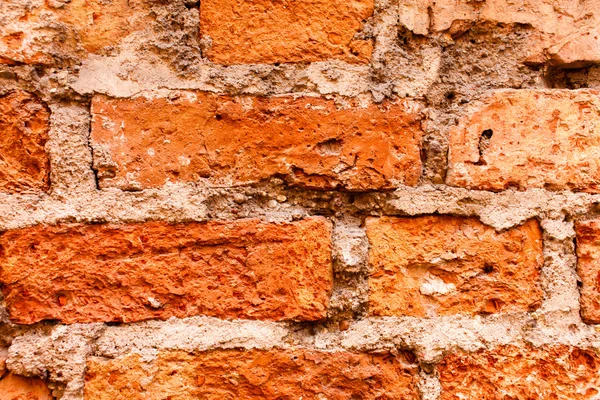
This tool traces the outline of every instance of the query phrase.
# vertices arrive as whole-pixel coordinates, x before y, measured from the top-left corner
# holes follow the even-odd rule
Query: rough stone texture
[[[154,318],[180,317],[203,314],[228,318],[240,318],[286,320],[317,320],[324,317],[332,284],[331,249],[331,224],[321,218],[313,218],[289,224],[265,224],[256,220],[198,223],[171,225],[160,222],[124,225],[78,225],[40,226],[5,232],[0,237],[2,271],[0,277],[3,284],[6,303],[12,322],[29,324],[46,319],[57,319],[66,323],[120,321],[128,322]]]
[[[572,190],[600,193],[600,165],[598,161],[600,150],[600,94],[595,91],[555,91],[511,90],[496,92],[451,132],[448,176],[446,182],[451,185],[484,190],[502,190],[512,187],[520,189],[543,187],[552,190]]]
[[[277,399],[286,398],[319,399],[326,398],[345,399],[358,398],[381,399],[419,399],[416,383],[416,366],[391,355],[356,354],[345,352],[321,352],[301,349],[293,350],[275,349],[268,351],[215,350],[194,355],[182,352],[163,352],[154,360],[146,365],[137,353],[113,360],[94,358],[90,360],[86,376],[85,398],[91,400],[114,399],[161,399],[171,396],[182,399],[206,398],[211,399],[223,398],[230,399]]]
[[[2,134],[0,138],[0,191],[12,193],[30,191],[48,191],[50,183],[50,163],[44,147],[48,139],[50,113],[46,105],[34,96],[26,92],[16,91],[0,98],[0,130]]]
[[[371,270],[369,276],[369,313],[373,315],[402,315],[424,317],[457,314],[492,314],[502,312],[532,311],[541,305],[540,269],[543,263],[542,252],[541,231],[538,223],[532,219],[521,226],[499,233],[475,219],[446,216],[425,216],[414,218],[392,218],[386,217],[367,220],[366,227],[370,244],[369,261]]]
[[[115,0],[108,2],[100,0],[73,0],[69,1],[55,0],[4,0],[0,17],[0,24],[3,28],[0,38],[0,64],[38,64],[51,65],[82,57],[88,53],[95,53],[107,46],[117,45],[120,41],[134,31],[143,29],[147,23],[148,15],[142,11],[147,11],[148,2],[141,0]]]
[[[576,225],[577,239],[577,272],[581,281],[581,297],[580,301],[581,305],[581,315],[584,320],[589,323],[600,323],[600,256],[600,221],[596,220],[580,222]]]
[[[35,378],[28,378],[15,375],[9,373],[0,379],[0,398],[4,400],[54,400],[46,384],[42,380]]]
[[[421,174],[420,145],[421,132],[417,105],[410,102],[390,103],[380,107],[373,105],[362,107],[351,102],[343,109],[338,109],[333,101],[316,98],[279,97],[266,99],[253,97],[228,97],[199,92],[186,92],[158,98],[112,99],[97,95],[93,102],[92,145],[94,149],[94,164],[102,188],[113,187],[130,190],[161,186],[168,182],[193,182],[207,177],[212,185],[245,184],[276,176],[301,186],[321,189],[342,188],[358,190],[391,188],[400,184],[415,185]]]
[[[531,346],[517,346],[511,345],[471,354],[449,354],[438,366],[442,391],[439,400],[464,399],[549,399],[563,400],[596,398],[600,390],[600,379],[598,375],[600,364],[597,353],[592,350],[566,346],[549,346],[541,348],[535,348]]]
[[[312,0],[274,2],[267,0],[249,2],[241,0],[206,0],[200,4],[200,30],[203,37],[211,43],[205,52],[208,58],[215,63],[228,64],[260,63],[309,62],[339,59],[350,62],[365,63],[369,61],[373,46],[370,38],[359,38],[355,36],[361,29],[364,21],[372,15],[374,10],[374,0],[336,0],[332,1]]]

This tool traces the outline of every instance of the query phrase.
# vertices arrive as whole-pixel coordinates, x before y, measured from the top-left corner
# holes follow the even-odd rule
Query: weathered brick
[[[0,192],[47,191],[50,183],[49,178],[50,168],[49,159],[45,151],[45,145],[48,139],[50,113],[46,105],[34,96],[26,92],[16,91],[0,98],[0,160]]]
[[[176,351],[159,353],[158,357],[149,364],[144,365],[139,355],[134,354],[118,359],[91,358],[88,363],[84,397],[88,400],[131,399],[161,399],[173,397],[179,399],[262,399],[266,400],[287,399],[400,399],[407,400],[420,398],[416,387],[417,367],[407,362],[399,356],[351,353],[345,352],[321,352],[301,349],[293,350],[218,350],[200,353],[196,355]]]
[[[129,190],[158,187],[168,182],[194,182],[207,177],[210,183],[220,185],[254,183],[273,176],[284,177],[289,183],[317,189],[341,188],[355,190],[392,188],[400,184],[416,185],[421,175],[420,142],[422,133],[417,105],[408,101],[380,106],[356,107],[337,109],[333,101],[317,98],[274,97],[270,98],[221,96],[203,92],[185,92],[174,98],[155,98],[115,99],[95,95],[92,106],[93,122],[91,137],[94,154],[94,167],[98,173],[101,188],[116,187]]]
[[[581,298],[580,296],[581,315],[584,321],[591,323],[600,323],[600,220],[590,220],[576,223],[577,252],[578,260],[577,269],[582,285],[580,289]]]
[[[201,35],[212,43],[205,53],[211,61],[222,64],[259,63],[310,62],[332,59],[339,59],[354,63],[365,63],[369,61],[373,45],[371,39],[359,39],[354,37],[362,28],[362,22],[373,14],[374,0],[304,0],[300,1],[286,0],[275,2],[268,0],[258,0],[250,2],[242,0],[204,0],[200,6],[200,25]]]
[[[456,314],[486,314],[502,312],[522,312],[532,310],[540,306],[542,293],[539,283],[540,269],[543,263],[540,225],[533,219],[520,226],[503,232],[497,232],[474,218],[446,216],[423,216],[414,218],[371,218],[367,220],[367,234],[370,242],[369,261],[371,270],[369,280],[369,309],[371,314],[384,316],[403,315],[422,317]]]
[[[599,356],[593,351],[574,347],[562,346],[551,346],[540,348],[529,346],[518,347],[514,346],[504,346],[488,351],[483,350],[472,354],[450,354],[438,366],[441,385],[441,400],[520,399],[548,399],[559,400],[590,399],[595,398],[600,393]]]
[[[118,44],[120,40],[135,31],[144,29],[148,22],[149,4],[143,0],[114,0],[110,1],[92,0],[73,0],[61,2],[59,7],[52,7],[52,3],[59,3],[42,0],[32,0],[25,2],[18,0],[2,0],[6,7],[0,17],[0,23],[3,27],[0,37],[0,64],[42,64],[51,65],[69,58],[85,57],[86,53],[97,53],[105,47]]]
[[[5,400],[53,400],[54,398],[44,381],[37,378],[29,378],[16,375],[10,373],[0,379],[0,399]]]
[[[598,193],[600,188],[600,91],[540,90],[508,90],[494,93],[485,104],[451,131],[450,140],[449,168],[446,183],[455,186],[495,191],[515,187],[519,189],[536,188],[545,188],[553,190],[570,190]]]
[[[600,22],[600,0],[531,0],[518,2],[507,0],[487,0],[483,2],[473,2],[469,0],[401,0],[399,6],[400,24],[418,34],[423,35],[444,32],[458,36],[475,26],[517,25],[529,27],[523,59],[529,63],[538,64],[548,62],[562,67],[575,68],[589,65],[600,60],[600,33],[598,29]]]
[[[332,285],[331,256],[331,224],[323,218],[312,218],[288,224],[263,223],[256,220],[176,224],[157,222],[117,225],[86,225],[38,226],[4,232],[0,237],[0,250],[1,279],[6,302],[12,322],[29,324],[46,319],[57,319],[66,323],[104,321],[136,321],[153,318],[182,317],[201,314],[220,317],[280,320],[316,320],[324,317]]]

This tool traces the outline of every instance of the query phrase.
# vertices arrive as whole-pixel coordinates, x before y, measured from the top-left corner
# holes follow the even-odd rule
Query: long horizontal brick
[[[540,348],[529,346],[520,347],[512,345],[499,347],[491,350],[484,350],[471,354],[458,353],[449,355],[438,365],[441,387],[441,400],[520,399],[548,399],[559,400],[592,399],[600,395],[600,361],[595,351],[565,346],[551,346]]]
[[[251,2],[242,0],[206,0],[200,3],[200,30],[203,37],[210,40],[210,45],[205,53],[211,61],[223,64],[255,63],[304,62],[322,61],[330,59],[339,59],[354,63],[365,63],[369,61],[373,46],[371,39],[359,39],[354,36],[362,29],[363,21],[371,16],[374,10],[374,0],[305,0],[301,1],[285,0],[276,2],[269,0],[256,0]]]
[[[2,0],[8,6],[2,10],[3,28],[0,34],[0,64],[39,64],[50,65],[59,64],[68,59],[83,58],[89,53],[99,53],[104,47],[117,45],[122,39],[134,32],[146,28],[150,19],[149,14],[150,8],[148,2],[141,0],[73,0],[57,3],[60,7],[52,7],[53,2],[36,0],[26,2],[19,0]]]
[[[54,226],[38,226],[4,232],[0,236],[0,277],[9,314],[13,322],[29,324],[46,319],[55,319],[67,323],[105,321],[138,321],[153,318],[183,317],[195,315],[208,315],[217,317],[280,320],[316,320],[324,317],[332,284],[331,249],[331,224],[323,218],[312,218],[288,224],[263,223],[256,220],[175,224],[157,222],[117,225],[90,225],[74,224]]]
[[[94,163],[102,188],[142,189],[162,186],[168,182],[191,182],[206,178],[213,184],[235,184],[254,183],[273,176],[284,177],[289,183],[319,189],[343,188],[352,190],[387,189],[402,184],[415,186],[421,175],[420,149],[421,131],[419,109],[413,102],[405,101],[378,106],[337,108],[333,101],[317,98],[275,97],[271,98],[222,96],[203,92],[185,92],[174,98],[155,98],[115,99],[95,95],[92,105],[93,120],[91,138],[94,154]]]
[[[50,111],[45,104],[33,95],[23,91],[16,91],[0,98],[0,191],[9,193],[29,191],[48,191],[50,183],[50,165],[48,156],[45,150],[45,145],[48,139]]]
[[[392,399],[415,400],[420,398],[416,385],[418,374],[416,366],[394,356],[340,352],[321,352],[301,349],[293,350],[215,350],[194,355],[178,351],[162,352],[149,365],[143,362],[140,355],[134,354],[115,359],[90,358],[86,372],[85,395],[86,400],[137,399],[151,400],[169,398],[186,399],[261,399],[266,400],[289,399]]]
[[[600,323],[600,220],[591,220],[576,223],[577,263],[577,271],[581,280],[580,299],[581,315],[584,321],[591,323]]]
[[[540,269],[543,264],[541,232],[539,225],[534,219],[522,225],[500,233],[475,218],[445,216],[425,216],[413,218],[369,218],[366,225],[367,235],[370,243],[369,262],[371,270],[369,280],[369,310],[372,315],[387,316],[401,315],[423,317],[457,314],[487,314],[503,312],[526,312],[540,307],[543,294],[539,282]]]
[[[520,189],[535,188],[547,188],[553,190],[570,190],[600,193],[600,91],[541,90],[508,90],[495,93],[474,113],[451,132],[447,183],[454,186],[497,191],[513,187]]]

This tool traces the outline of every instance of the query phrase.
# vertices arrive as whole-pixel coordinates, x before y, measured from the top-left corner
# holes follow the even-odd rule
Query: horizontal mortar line
[[[101,222],[142,222],[148,220],[161,220],[172,222],[203,221],[216,218],[209,217],[209,213],[215,211],[207,207],[209,201],[239,193],[240,189],[221,189],[195,188],[190,185],[174,185],[157,189],[149,189],[138,192],[126,192],[115,189],[71,193],[69,197],[46,195],[0,194],[0,230],[12,229],[43,223],[54,223],[71,220]],[[530,189],[522,192],[514,191],[494,192],[471,190],[440,185],[425,185],[417,187],[403,187],[391,192],[354,193],[355,196],[374,197],[367,199],[369,206],[343,204],[338,208],[342,212],[371,215],[402,215],[450,214],[469,216],[480,216],[491,212],[510,212],[517,215],[512,226],[517,225],[527,218],[531,218],[550,211],[561,211],[570,215],[580,215],[591,212],[600,201],[600,195],[596,194],[550,191],[543,189]],[[289,217],[294,210],[303,210],[308,214],[315,214],[306,203],[322,201],[329,201],[310,197],[287,207],[279,204],[274,209],[267,206],[268,197],[246,206],[260,219],[284,218]],[[348,195],[348,192],[321,192],[293,189],[264,189],[247,186],[246,191],[257,190],[249,195],[259,198],[262,191],[300,196]],[[231,206],[222,206],[223,212],[245,207],[230,202]],[[504,229],[512,225],[508,225],[495,228]],[[235,217],[226,219],[240,219]]]
[[[421,362],[437,362],[442,353],[462,350],[469,352],[498,345],[520,344],[526,342],[535,346],[552,345],[566,345],[600,349],[600,335],[593,326],[582,324],[570,324],[569,328],[557,329],[547,326],[532,326],[533,318],[526,314],[509,314],[486,318],[474,318],[463,316],[454,316],[423,319],[412,317],[371,317],[355,322],[346,332],[320,332],[313,336],[299,331],[296,325],[290,323],[246,320],[222,320],[212,317],[193,317],[180,319],[174,318],[164,321],[155,320],[114,326],[106,326],[103,333],[95,340],[95,355],[109,357],[152,349],[159,351],[181,350],[191,352],[239,348],[247,349],[294,348],[303,348],[321,351],[350,351],[363,352],[392,350],[396,348],[415,350]],[[79,329],[90,324],[75,324],[73,330]],[[70,325],[55,325],[69,330]]]

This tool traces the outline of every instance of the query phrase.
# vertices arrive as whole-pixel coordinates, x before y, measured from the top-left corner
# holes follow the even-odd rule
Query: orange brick
[[[177,351],[159,353],[156,359],[149,364],[144,364],[139,355],[134,354],[118,359],[91,358],[88,363],[84,397],[88,400],[134,399],[155,400],[168,398],[187,399],[259,399],[263,400],[294,399],[316,400],[321,399],[392,399],[415,400],[420,398],[416,385],[417,379],[417,367],[393,356],[342,352],[321,352],[301,349],[293,350],[215,350],[194,355]]]
[[[110,1],[94,0],[71,0],[63,3],[63,8],[48,7],[49,1],[39,1],[33,4],[17,0],[2,0],[9,5],[3,15],[7,22],[0,34],[0,64],[40,64],[51,65],[69,58],[85,57],[87,53],[97,53],[105,47],[117,45],[121,40],[133,32],[146,28],[150,19],[148,15],[150,8],[145,0],[114,0]]]
[[[211,46],[204,52],[211,61],[222,64],[308,62],[338,59],[353,63],[367,63],[370,59],[373,45],[371,40],[356,39],[355,34],[362,29],[362,22],[373,14],[374,0],[284,0],[275,2],[270,0],[256,0],[251,2],[242,0],[204,0],[200,6],[200,28],[202,37],[210,38]]]
[[[580,299],[581,313],[583,320],[589,323],[600,323],[600,220],[593,220],[576,223],[577,250],[578,262],[577,271],[582,283],[580,290],[581,295]]]
[[[225,318],[240,318],[278,320],[317,320],[325,317],[332,284],[331,249],[331,224],[323,218],[313,218],[287,224],[262,223],[256,220],[178,224],[172,225],[163,222],[117,225],[87,225],[39,226],[4,232],[0,237],[1,280],[7,306],[12,322],[29,324],[46,319],[56,319],[67,323],[105,321],[138,321],[153,318],[183,317],[195,315],[207,315]]]
[[[483,314],[530,311],[540,306],[543,294],[539,284],[540,269],[543,264],[541,231],[538,223],[532,219],[523,225],[504,232],[497,232],[474,218],[467,218],[447,216],[424,216],[415,218],[372,218],[367,220],[367,233],[370,243],[369,260],[371,271],[369,281],[369,310],[372,315],[385,316],[402,315],[422,317],[457,314]]]
[[[416,185],[421,175],[420,148],[421,130],[418,110],[414,103],[406,102],[361,108],[337,109],[333,101],[317,98],[274,97],[270,98],[221,96],[202,92],[186,92],[175,99],[159,98],[114,99],[95,95],[92,106],[93,122],[91,138],[94,149],[94,162],[102,188],[138,189],[159,187],[168,182],[193,182],[206,177],[212,184],[221,185],[254,183],[273,176],[284,177],[289,183],[317,189],[343,188],[353,190],[382,189],[392,188],[400,184]]]
[[[36,378],[28,378],[12,374],[10,373],[0,379],[0,399],[5,400],[53,400],[54,398],[44,381]]]
[[[48,139],[50,113],[46,105],[34,96],[26,92],[16,91],[0,98],[0,162],[0,191],[10,193],[28,191],[48,191],[50,183],[49,177],[50,171],[49,159],[45,151],[45,145]]]
[[[600,132],[597,128],[600,123],[600,92],[590,91],[548,90],[509,90],[497,92],[476,112],[451,131],[450,142],[449,167],[447,184],[482,190],[502,190],[512,187],[520,189],[533,188],[545,188],[553,190],[570,190],[600,193]]]
[[[490,351],[482,351],[472,354],[450,354],[438,366],[442,392],[439,400],[543,399],[566,400],[595,398],[600,392],[599,360],[596,353],[588,350],[565,346],[551,346],[543,348],[508,346],[503,346]]]

